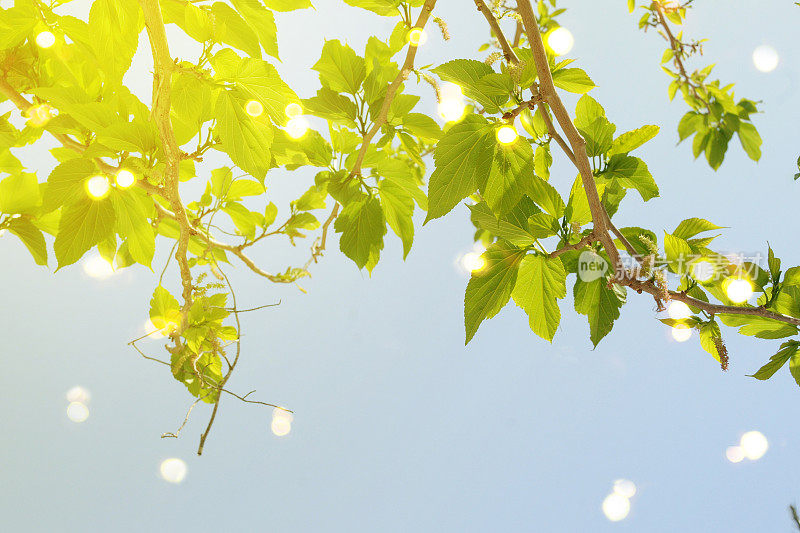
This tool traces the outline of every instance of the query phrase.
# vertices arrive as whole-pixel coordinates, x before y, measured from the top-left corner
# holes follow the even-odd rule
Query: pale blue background
[[[246,315],[241,366],[229,386],[296,410],[292,434],[280,439],[269,432],[270,411],[226,398],[202,459],[193,455],[209,409],[199,406],[180,440],[160,440],[159,434],[177,428],[191,399],[163,367],[141,360],[124,342],[140,334],[155,276],[142,267],[104,282],[88,279],[77,266],[57,273],[35,266],[20,244],[8,236],[0,239],[3,341],[0,380],[0,530],[7,531],[341,531],[792,531],[786,508],[800,496],[797,386],[785,370],[765,384],[746,377],[768,359],[780,342],[743,339],[727,332],[732,368],[725,375],[695,341],[675,344],[655,317],[653,300],[632,294],[613,333],[592,352],[585,318],[574,315],[570,296],[562,306],[564,320],[552,346],[531,334],[525,316],[512,306],[484,325],[468,348],[463,347],[462,302],[466,278],[453,266],[457,256],[470,248],[472,231],[463,208],[421,229],[405,264],[394,236],[371,279],[335,250],[328,254],[304,284],[309,294],[264,283],[238,264],[233,279],[245,307],[283,300],[281,307]],[[718,241],[721,250],[762,251],[768,238],[787,266],[800,263],[796,245],[797,185],[791,180],[797,155],[797,24],[800,11],[788,1],[740,2],[702,1],[691,14],[686,34],[711,38],[705,53],[724,81],[736,81],[738,94],[763,101],[766,114],[755,119],[765,143],[761,163],[751,163],[735,145],[718,173],[691,159],[689,146],[674,147],[683,104],[666,102],[667,79],[657,64],[664,46],[657,34],[641,34],[623,2],[573,1],[562,21],[576,36],[574,53],[599,86],[593,93],[622,131],[647,123],[663,124],[662,133],[641,153],[661,187],[661,197],[644,206],[632,195],[621,208],[620,224],[671,230],[681,219],[698,215],[732,228]],[[313,65],[323,38],[344,38],[361,50],[369,31],[388,36],[390,22],[330,0],[319,0],[317,11],[280,15],[281,72],[294,87],[317,88]],[[418,64],[472,56],[489,32],[471,1],[440,0],[440,13],[449,23],[453,38],[448,44],[432,33]],[[599,510],[615,478],[631,478],[639,487],[629,518],[614,525]],[[751,428],[763,431],[771,444],[761,461],[728,464],[723,452]],[[82,425],[67,421],[65,391],[77,383],[91,389],[91,417]],[[273,271],[306,258],[307,244],[294,251],[264,246],[256,258]],[[311,181],[311,172],[271,176],[277,205]],[[783,60],[776,71],[765,75],[752,68],[751,51],[762,42],[774,45]],[[157,476],[159,461],[172,456],[186,459],[190,473],[181,485],[170,485]],[[145,44],[128,79],[148,99],[150,58]],[[565,192],[575,172],[560,161],[551,181]],[[428,110],[434,111],[428,88],[420,87]],[[157,342],[143,345],[153,354],[160,354]],[[172,55],[194,56],[177,45]],[[167,274],[174,288],[175,268]]]

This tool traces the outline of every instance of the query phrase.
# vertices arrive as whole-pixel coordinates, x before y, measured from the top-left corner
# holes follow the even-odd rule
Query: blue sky
[[[0,528],[10,531],[161,531],[208,527],[228,531],[752,531],[791,531],[786,507],[800,498],[797,386],[785,370],[765,384],[747,377],[775,352],[779,342],[741,338],[726,330],[732,366],[724,375],[695,340],[678,344],[655,318],[653,299],[631,294],[613,333],[592,351],[585,318],[572,312],[571,294],[562,304],[563,321],[552,346],[529,331],[526,317],[512,305],[482,326],[472,344],[464,348],[462,305],[466,278],[454,265],[459,255],[470,249],[472,230],[464,207],[419,229],[412,253],[402,262],[400,242],[390,237],[381,263],[370,278],[332,248],[304,285],[309,294],[264,283],[240,266],[231,277],[245,308],[282,300],[281,306],[245,315],[242,362],[229,387],[296,410],[292,433],[279,439],[269,431],[271,412],[226,398],[202,458],[193,455],[210,409],[199,405],[179,440],[161,440],[158,435],[178,427],[191,399],[166,370],[143,360],[124,344],[140,333],[156,277],[141,267],[100,282],[89,278],[77,267],[57,272],[34,266],[25,249],[8,237],[0,239],[4,371],[0,375],[3,435],[0,441]],[[648,123],[663,125],[661,134],[640,152],[660,186],[662,196],[645,205],[631,196],[622,204],[618,223],[671,231],[683,218],[700,216],[727,227],[716,248],[744,252],[765,251],[767,239],[788,267],[799,263],[792,218],[796,211],[797,106],[792,101],[799,75],[795,26],[800,12],[791,2],[697,2],[685,30],[687,35],[708,37],[704,60],[716,63],[720,79],[737,82],[737,95],[763,101],[764,114],[755,119],[764,141],[762,161],[755,165],[735,146],[718,172],[692,159],[688,145],[675,146],[683,103],[666,101],[667,76],[657,66],[664,46],[658,35],[640,33],[624,2],[573,1],[561,21],[575,34],[574,56],[600,87],[592,92],[621,132]],[[316,11],[279,15],[280,73],[306,97],[319,86],[312,70],[324,38],[344,38],[359,51],[371,33],[387,37],[392,23],[332,0],[319,0]],[[433,34],[420,52],[420,65],[471,56],[489,33],[471,2],[439,2],[454,38],[446,44]],[[628,519],[611,524],[600,509],[616,478],[632,479],[638,487]],[[761,460],[730,464],[724,451],[749,429],[764,432],[771,446]],[[91,390],[90,418],[80,425],[67,420],[65,392],[76,384]],[[308,186],[312,173],[271,174],[276,204]],[[255,258],[272,270],[306,257],[307,248],[263,248]],[[149,51],[143,42],[128,79],[143,99],[149,98]],[[777,48],[782,61],[774,73],[759,73],[751,63],[751,50],[765,42]],[[158,476],[159,463],[170,456],[186,460],[189,474],[181,484],[168,484]],[[557,157],[551,182],[566,193],[575,172]],[[27,159],[43,175],[50,171],[43,149]],[[426,87],[419,87],[428,112],[435,106]],[[144,347],[155,355],[160,345],[153,341]],[[189,51],[175,44],[175,56]]]

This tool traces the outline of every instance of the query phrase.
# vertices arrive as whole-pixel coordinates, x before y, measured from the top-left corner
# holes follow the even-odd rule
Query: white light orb
[[[689,318],[691,315],[691,311],[687,304],[683,302],[677,301],[671,301],[667,309],[668,316],[675,320],[683,320]]]
[[[681,324],[671,327],[671,334],[674,340],[678,342],[686,342],[691,338],[692,334],[692,329],[688,326]]]
[[[289,120],[286,126],[286,132],[289,137],[293,139],[300,139],[307,133],[309,126],[308,122],[301,116],[295,116]]]
[[[271,425],[271,431],[277,436],[284,436],[290,433],[291,427],[292,422],[288,419],[284,418],[273,418]]]
[[[35,37],[35,41],[38,46],[45,49],[52,47],[56,41],[55,35],[49,31],[42,31]]]
[[[691,270],[691,274],[697,281],[704,282],[708,282],[714,276],[715,270],[714,266],[709,260],[702,259],[692,263]]]
[[[605,498],[602,504],[602,510],[607,519],[613,522],[621,521],[627,517],[630,511],[630,502],[628,498],[615,492]]]
[[[93,254],[83,259],[83,270],[86,275],[94,279],[102,280],[107,279],[114,275],[115,271],[112,264],[98,254]]]
[[[618,494],[625,497],[629,499],[633,497],[637,492],[637,488],[634,482],[630,480],[624,479],[619,479],[614,481],[613,489],[614,493]]]
[[[86,389],[80,386],[76,386],[69,389],[66,394],[66,398],[68,402],[79,402],[85,404],[87,404],[91,398],[90,392]]]
[[[728,461],[732,463],[739,463],[745,458],[745,454],[743,449],[739,446],[729,446],[726,450],[725,454]]]
[[[496,137],[498,142],[503,145],[509,145],[515,142],[518,138],[518,134],[516,130],[513,125],[507,125],[502,126],[496,130]]]
[[[159,470],[162,478],[167,482],[177,484],[182,482],[186,476],[187,472],[187,466],[185,462],[178,458],[168,458],[161,462]]]
[[[438,114],[447,122],[459,122],[463,117],[466,110],[466,105],[461,97],[454,98],[443,98],[438,105]]]
[[[427,40],[427,33],[421,28],[414,28],[408,32],[408,42],[410,45],[415,47],[423,45]]]
[[[126,169],[122,169],[115,175],[115,183],[119,188],[126,189],[130,187],[135,183],[136,179],[135,175],[130,170]]]
[[[97,175],[86,180],[85,185],[85,189],[88,195],[91,199],[98,200],[105,198],[108,194],[110,190],[110,185],[108,180],[105,176]]]
[[[255,100],[249,100],[245,105],[245,112],[252,117],[257,117],[261,115],[264,111],[263,105],[259,101]]]
[[[486,266],[486,262],[480,253],[474,252],[468,252],[462,256],[459,262],[464,271],[470,273],[475,273],[481,271]]]
[[[772,46],[766,45],[760,45],[753,50],[752,57],[753,63],[757,70],[766,73],[771,72],[777,68],[780,60],[778,53]]]
[[[727,297],[734,303],[740,304],[746,302],[753,294],[753,288],[750,281],[742,278],[732,278],[734,279],[729,279],[723,284]]]
[[[748,431],[741,436],[740,445],[746,457],[751,460],[758,460],[767,452],[769,445],[767,438],[760,431]]]
[[[302,106],[294,102],[287,105],[284,110],[285,114],[289,118],[293,118],[303,114],[303,110]]]
[[[67,416],[72,422],[81,423],[88,419],[89,415],[89,409],[85,404],[78,401],[70,402],[67,408]]]
[[[571,32],[566,27],[559,27],[552,31],[547,38],[547,43],[551,50],[557,55],[564,55],[571,51],[574,45],[574,38]]]
[[[28,118],[28,123],[34,127],[42,127],[48,123],[50,119],[54,117],[53,108],[46,104],[38,104],[32,106],[27,109],[26,114]]]

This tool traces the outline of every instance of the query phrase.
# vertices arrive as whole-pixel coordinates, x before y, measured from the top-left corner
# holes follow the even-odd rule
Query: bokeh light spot
[[[84,186],[89,197],[95,200],[99,200],[105,198],[108,194],[110,190],[110,185],[108,180],[105,176],[97,175],[87,179]]]
[[[740,446],[743,450],[744,456],[751,460],[758,460],[767,452],[769,445],[767,438],[760,431],[748,431],[742,435],[740,442]]]
[[[185,462],[178,458],[168,458],[161,462],[159,470],[161,476],[165,481],[176,484],[182,482],[186,476],[187,472],[187,466]]]
[[[257,117],[261,115],[264,111],[263,105],[259,101],[255,100],[249,100],[245,105],[245,112],[252,117]]]
[[[753,63],[757,70],[766,73],[774,71],[777,67],[780,61],[777,51],[772,46],[766,45],[760,45],[753,50],[752,57]]]
[[[67,408],[67,416],[72,422],[81,423],[88,419],[89,415],[89,410],[87,406],[83,403],[79,401],[70,402]]]
[[[35,41],[38,46],[45,49],[52,47],[55,43],[56,39],[54,34],[49,31],[42,31],[35,37]]]
[[[607,519],[613,522],[620,521],[626,518],[630,511],[630,502],[628,498],[615,492],[605,498],[602,504],[602,510]]]
[[[550,49],[557,55],[564,55],[571,51],[574,45],[574,38],[571,32],[566,27],[559,27],[552,31],[547,38],[547,43]]]

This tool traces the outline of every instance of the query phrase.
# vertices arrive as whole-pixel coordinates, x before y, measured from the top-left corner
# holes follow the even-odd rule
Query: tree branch
[[[603,245],[610,258],[615,269],[620,268],[619,254],[608,233],[608,218],[599,196],[588,156],[586,152],[585,141],[573,123],[555,88],[549,66],[547,56],[536,18],[529,0],[518,0],[517,7],[531,47],[538,74],[540,90],[544,100],[548,102],[572,149],[575,165],[579,170],[591,213],[593,222],[597,237]]]
[[[596,239],[593,231],[588,234],[576,243],[566,245],[548,254],[549,258],[554,258],[559,256],[566,252],[581,249],[596,241]]]
[[[377,116],[374,121],[373,125],[364,137],[353,168],[348,176],[351,178],[361,174],[361,169],[366,153],[371,141],[380,130],[381,127],[386,123],[390,106],[400,86],[412,71],[418,47],[409,43],[405,61],[400,72],[388,87],[383,103]],[[417,20],[413,28],[423,29],[436,3],[436,0],[426,0],[421,10]]]
[[[171,97],[171,75],[175,65],[170,53],[164,25],[158,0],[140,0],[147,32],[151,46],[154,65],[151,117],[159,132],[164,151],[165,179],[168,200],[179,226],[178,246],[175,255],[181,275],[183,304],[181,331],[188,326],[188,313],[192,303],[193,282],[187,256],[191,225],[180,196],[179,185],[179,167],[181,159],[181,152],[176,140],[170,119]]]

